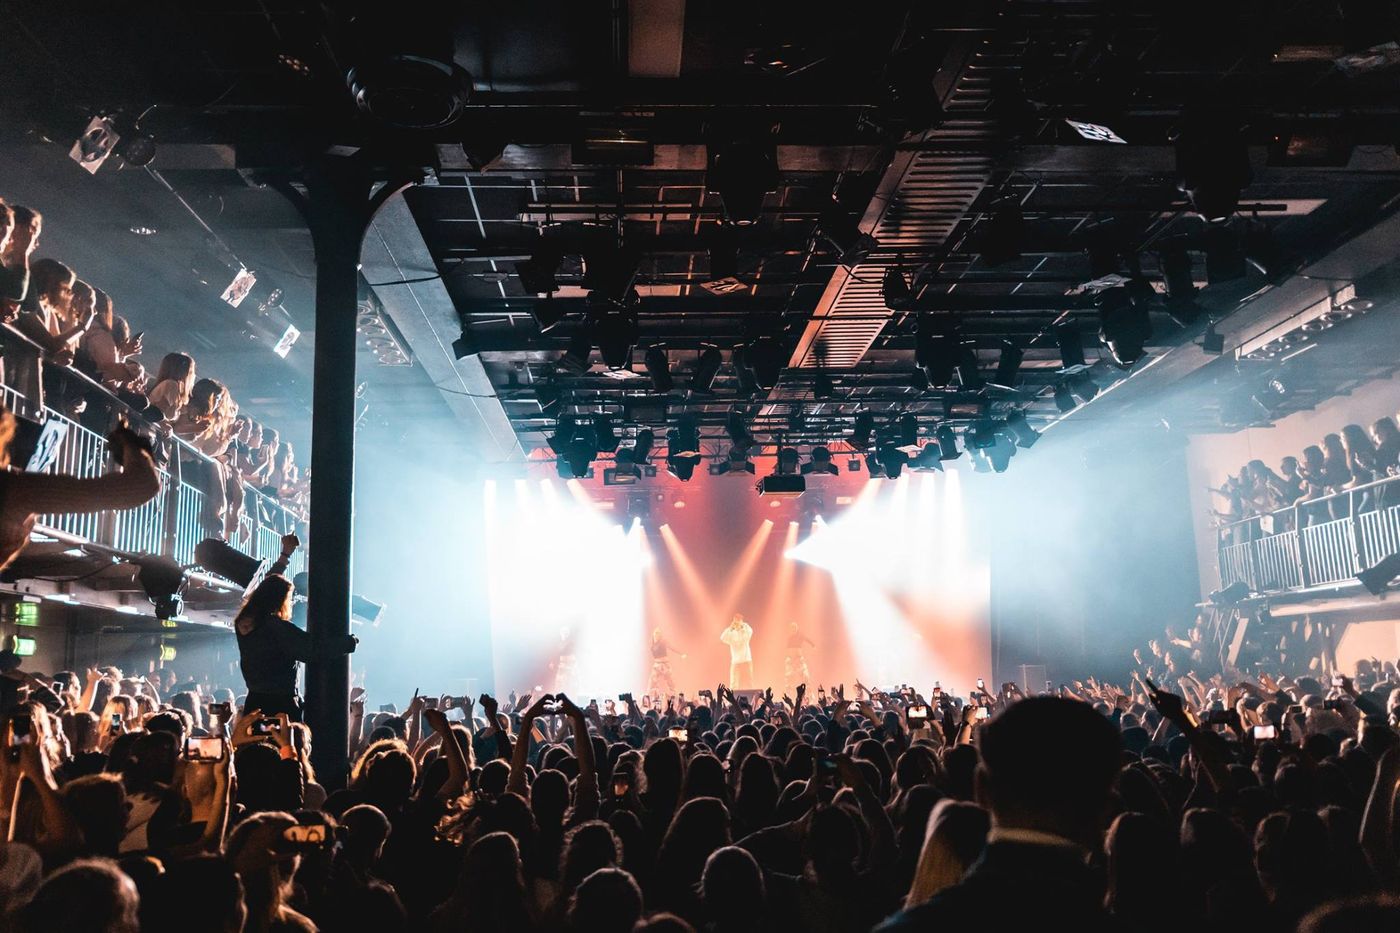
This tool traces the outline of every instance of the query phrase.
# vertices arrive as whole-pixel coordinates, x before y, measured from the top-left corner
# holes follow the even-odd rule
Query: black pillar
[[[299,205],[310,225],[316,254],[314,369],[309,535],[307,628],[313,644],[313,659],[307,664],[305,718],[313,734],[312,759],[320,782],[331,789],[344,786],[348,772],[348,716],[350,660],[342,648],[350,632],[354,477],[356,310],[358,294],[358,266],[363,237],[377,207],[408,184],[408,179],[385,183],[376,190],[375,176],[358,157],[327,157],[307,171]]]

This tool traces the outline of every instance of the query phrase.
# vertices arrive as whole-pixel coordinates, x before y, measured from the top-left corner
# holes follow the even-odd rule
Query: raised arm
[[[528,798],[528,791],[526,773],[530,743],[530,735],[536,720],[544,711],[546,704],[554,698],[550,694],[545,694],[538,698],[521,714],[520,735],[514,746],[511,758],[511,770],[506,790]]]
[[[150,454],[144,443],[130,430],[121,427],[109,435],[108,442],[121,465],[121,471],[94,478],[19,472],[8,475],[6,493],[10,501],[32,514],[79,513],[130,509],[146,503],[160,491],[160,479]]]
[[[587,722],[584,712],[565,695],[559,694],[557,698],[561,709],[567,717],[574,733],[576,758],[578,763],[578,775],[576,780],[573,816],[574,823],[597,817],[601,803],[592,743],[587,728]]]
[[[439,709],[426,709],[423,713],[423,718],[440,739],[441,756],[448,762],[449,776],[438,792],[439,799],[450,799],[458,796],[463,792],[469,778],[468,763],[461,747],[453,734],[445,713]]]

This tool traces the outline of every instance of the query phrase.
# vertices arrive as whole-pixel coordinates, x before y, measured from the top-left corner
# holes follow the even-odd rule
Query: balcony
[[[135,509],[91,514],[42,515],[37,521],[28,546],[0,581],[0,589],[32,600],[40,597],[70,604],[114,609],[128,615],[154,615],[154,610],[136,576],[139,558],[155,555],[170,557],[189,571],[184,597],[186,611],[176,620],[219,625],[229,624],[241,598],[241,587],[196,566],[193,549],[210,534],[202,520],[206,494],[186,477],[199,475],[213,461],[190,445],[173,437],[164,442],[170,452],[160,470],[161,490],[154,499]],[[42,403],[45,376],[38,348],[10,328],[0,327],[8,381],[0,384],[0,400],[17,416],[52,428],[63,435],[47,471],[91,479],[111,470],[105,432],[92,429],[98,425],[115,425],[123,416],[138,434],[149,435],[156,429],[122,400],[81,373],[66,368],[61,371],[67,396],[79,395],[88,402],[79,422]],[[246,486],[243,511],[231,546],[258,558],[276,559],[282,535],[298,531],[301,516],[272,497]],[[294,574],[304,568],[304,552],[297,552],[288,571]]]
[[[1253,593],[1270,594],[1361,588],[1354,575],[1400,549],[1400,477],[1389,478],[1221,527],[1218,549],[1218,563],[1222,587],[1244,582]]]

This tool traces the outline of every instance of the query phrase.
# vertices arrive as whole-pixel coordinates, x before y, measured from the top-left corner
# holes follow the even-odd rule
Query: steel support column
[[[303,187],[279,186],[302,210],[312,233],[317,267],[316,282],[309,536],[307,628],[314,648],[306,670],[306,720],[313,733],[312,760],[320,781],[329,788],[343,787],[348,773],[349,655],[344,651],[350,634],[354,474],[356,311],[358,292],[358,267],[363,236],[382,201],[416,180],[408,176],[381,183],[361,156],[323,158],[305,171]]]

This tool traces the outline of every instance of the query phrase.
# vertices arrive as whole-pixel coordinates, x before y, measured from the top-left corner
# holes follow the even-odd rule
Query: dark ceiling
[[[229,2],[148,4],[139,12],[102,5],[29,2],[7,3],[6,134],[3,193],[30,190],[8,178],[29,175],[56,191],[77,171],[54,147],[19,149],[43,136],[70,139],[98,109],[136,115],[162,147],[154,166],[244,262],[285,283],[285,311],[311,339],[310,241],[280,196],[264,185],[334,144],[429,168],[428,183],[406,192],[409,207],[447,293],[525,450],[540,450],[562,412],[662,430],[684,411],[699,417],[708,453],[722,453],[725,417],[739,410],[760,442],[831,443],[849,434],[857,412],[917,415],[924,435],[1022,411],[1039,428],[1066,416],[1054,394],[1066,381],[1055,324],[1075,323],[1088,368],[1077,393],[1131,399],[1140,373],[1200,336],[1210,318],[1226,333],[1239,314],[1388,215],[1399,192],[1397,70],[1348,75],[1335,59],[1397,36],[1391,4],[1011,1],[970,4],[789,2],[545,2],[490,5],[418,4],[411,20],[379,4]],[[258,344],[258,320],[220,312],[185,277],[188,251],[209,238],[147,172],[103,170],[92,202],[103,244],[148,212],[161,235],[104,250],[151,281],[130,283],[168,349],[205,339],[236,390],[265,401],[267,416],[304,414],[309,386],[304,356],[279,361]],[[459,120],[434,131],[393,131],[357,113],[344,74],[391,44],[451,57],[472,75],[474,91]],[[1245,151],[1253,173],[1207,264],[1207,228],[1181,189],[1174,134],[1210,113],[1206,147],[1218,161]],[[1190,431],[1230,427],[1218,399],[1259,383],[1261,367],[1237,366],[1228,354],[1171,370],[1187,397],[1169,416]],[[1118,367],[1099,341],[1103,302],[1082,285],[1111,271],[1138,285],[1135,306],[1152,324],[1141,361]],[[447,417],[422,366],[383,367],[361,354],[376,418]],[[712,156],[771,151],[778,169],[752,225],[729,226]],[[631,364],[609,371],[595,350],[584,373],[557,365],[574,338],[596,342],[599,309],[637,321]],[[972,351],[957,375],[915,366],[920,326]],[[676,385],[665,409],[638,415],[638,402],[655,401],[644,355],[663,348]],[[1185,307],[1167,303],[1162,255],[1185,255],[1198,295]],[[559,292],[526,294],[515,265],[550,252]],[[746,385],[734,350],[776,361],[769,388]],[[711,395],[688,391],[704,348],[723,354]],[[1356,375],[1323,369],[1323,351],[1295,405]],[[988,386],[1009,344],[1025,358],[1011,386]],[[1245,245],[1259,268],[1228,276],[1216,260]],[[1109,126],[1125,143],[1085,139],[1066,120]],[[1374,296],[1389,300],[1389,259],[1368,266]],[[636,304],[597,301],[619,279],[636,287]],[[907,301],[888,302],[881,287],[893,270],[911,290]],[[203,145],[230,146],[233,161],[221,167]],[[727,272],[737,282],[723,295],[703,287]],[[1386,370],[1378,356],[1362,372]]]

